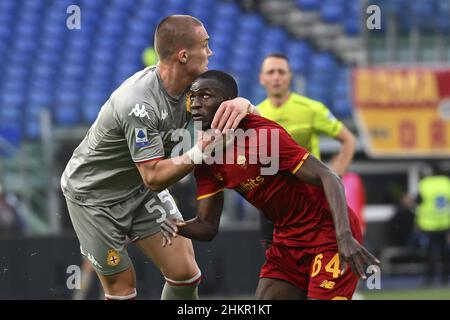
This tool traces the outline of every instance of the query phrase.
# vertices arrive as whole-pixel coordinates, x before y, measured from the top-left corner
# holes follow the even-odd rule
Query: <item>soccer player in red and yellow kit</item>
[[[352,210],[347,207],[341,180],[321,162],[294,141],[284,129],[274,122],[256,115],[248,114],[237,127],[243,131],[254,130],[256,139],[235,139],[221,147],[221,151],[209,156],[223,161],[203,163],[195,168],[197,184],[197,217],[186,222],[168,218],[161,226],[165,246],[176,234],[200,241],[210,241],[217,234],[223,205],[223,188],[234,189],[253,205],[261,210],[265,216],[274,222],[275,229],[273,245],[266,251],[266,261],[261,270],[256,296],[261,299],[351,299],[359,278],[365,278],[364,266],[379,263],[360,243],[362,239],[357,218]],[[200,76],[191,86],[190,96],[192,118],[196,121],[201,121],[203,130],[208,129],[215,113],[221,102],[237,95],[237,85],[232,77],[220,71],[208,71]],[[278,163],[278,171],[273,174],[265,174],[261,150],[266,150],[271,160]],[[227,157],[231,154],[234,163],[227,163]],[[259,159],[253,162],[249,159]]]

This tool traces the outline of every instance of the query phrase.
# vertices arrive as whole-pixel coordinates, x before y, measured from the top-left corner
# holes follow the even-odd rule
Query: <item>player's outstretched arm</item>
[[[255,106],[251,104],[251,102],[244,98],[238,97],[231,100],[229,100],[222,102],[215,114],[215,115],[211,124],[211,128],[220,130],[223,134],[229,129],[236,129],[241,120],[245,117],[248,113],[259,114],[259,112]]]
[[[364,279],[366,278],[364,270],[366,265],[373,265],[381,263],[371,254],[354,238],[350,228],[348,217],[347,206],[343,186],[338,176],[331,171],[328,167],[311,155],[304,161],[301,168],[297,171],[296,176],[305,182],[321,186],[324,190],[332,214],[336,235],[338,248],[341,260],[341,269],[344,273],[346,269],[346,263],[348,263],[354,273]]]
[[[203,199],[197,201],[197,216],[194,218],[185,222],[173,219],[166,219],[161,225],[161,230],[163,237],[163,247],[167,244],[171,245],[171,238],[176,237],[177,234],[194,240],[203,241],[211,241],[216,235],[218,231],[223,206],[224,196],[222,191],[207,198]]]
[[[146,187],[155,192],[160,192],[181,179],[194,169],[194,164],[186,153],[184,155],[174,158],[157,160],[141,163],[136,163],[137,168]]]
[[[160,160],[162,159],[140,163],[136,163],[137,168],[141,176],[146,187],[155,192],[160,192],[181,179],[187,174],[192,171],[195,165],[201,163],[203,158],[203,151],[209,144],[214,143],[214,136],[209,135],[205,132],[199,132],[199,139],[194,147],[183,155],[177,157]]]

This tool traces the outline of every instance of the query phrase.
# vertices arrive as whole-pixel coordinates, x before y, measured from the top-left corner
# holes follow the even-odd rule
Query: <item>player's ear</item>
[[[187,63],[188,57],[187,50],[183,49],[178,52],[178,58],[180,62],[184,64]]]
[[[263,80],[263,75],[262,70],[259,74],[259,81],[260,85],[265,86],[265,82]]]

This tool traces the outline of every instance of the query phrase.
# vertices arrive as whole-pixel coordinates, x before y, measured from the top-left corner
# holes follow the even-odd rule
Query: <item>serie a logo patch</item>
[[[135,143],[136,147],[140,148],[145,146],[149,144],[147,132],[146,128],[135,128]]]

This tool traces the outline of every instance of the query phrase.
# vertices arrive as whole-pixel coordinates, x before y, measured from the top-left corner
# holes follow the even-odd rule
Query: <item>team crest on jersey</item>
[[[246,168],[247,167],[246,158],[244,155],[238,155],[237,160],[237,164],[243,168]]]
[[[140,148],[145,146],[149,144],[147,132],[146,128],[135,128],[135,141],[136,147]]]
[[[221,173],[218,173],[214,174],[214,176],[217,180],[222,181],[223,181],[223,177]]]
[[[113,249],[111,249],[108,251],[107,260],[107,264],[110,266],[116,266],[120,263],[121,259],[117,251]]]

